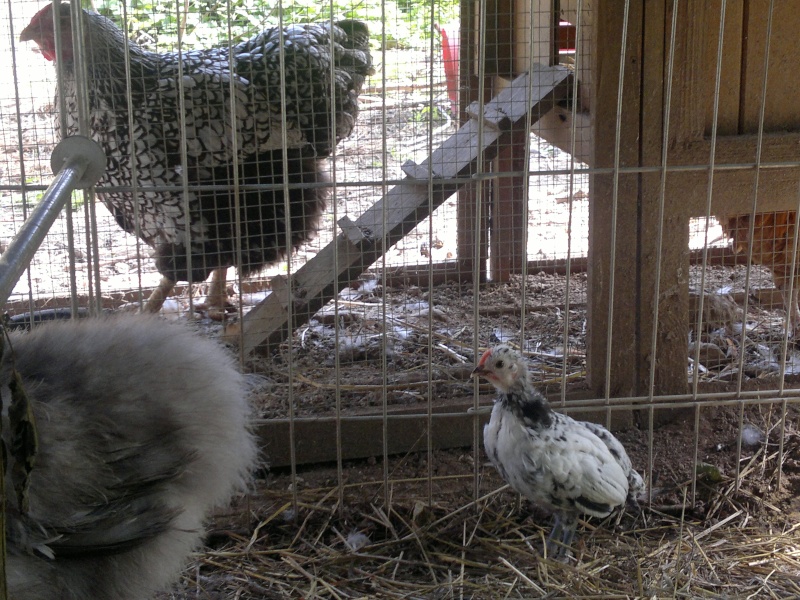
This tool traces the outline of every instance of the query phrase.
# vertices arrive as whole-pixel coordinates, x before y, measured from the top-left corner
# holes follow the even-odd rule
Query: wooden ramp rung
[[[269,350],[284,341],[293,329],[306,322],[333,297],[337,287],[344,287],[380,258],[386,250],[396,243],[467,182],[476,171],[479,161],[491,160],[496,156],[504,136],[514,128],[524,127],[530,113],[530,124],[549,111],[561,100],[568,96],[572,75],[571,71],[562,67],[537,66],[530,72],[518,77],[480,110],[479,106],[471,106],[474,117],[449,138],[422,163],[407,165],[404,169],[408,177],[390,190],[354,222],[349,220],[338,223],[343,232],[293,275],[286,291],[271,294],[244,317],[242,325],[243,349],[247,354],[258,349]]]

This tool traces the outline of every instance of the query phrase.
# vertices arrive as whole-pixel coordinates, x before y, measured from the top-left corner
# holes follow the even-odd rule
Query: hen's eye
[[[502,369],[504,366],[504,364],[502,360],[501,360],[497,362],[496,365],[497,368]]]

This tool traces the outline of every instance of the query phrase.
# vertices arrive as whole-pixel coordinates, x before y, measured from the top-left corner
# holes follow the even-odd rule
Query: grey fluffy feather
[[[39,450],[29,487],[30,512],[21,515],[11,492],[7,492],[9,557],[7,567],[10,596],[16,600],[65,599],[125,600],[151,597],[155,590],[169,586],[184,565],[190,552],[201,544],[205,520],[214,507],[228,503],[234,493],[245,488],[258,453],[249,426],[250,415],[243,376],[236,370],[232,357],[210,340],[202,339],[185,328],[144,317],[117,318],[46,324],[29,333],[11,336],[16,363],[33,406],[39,437]],[[9,358],[3,364],[3,388],[8,384]]]

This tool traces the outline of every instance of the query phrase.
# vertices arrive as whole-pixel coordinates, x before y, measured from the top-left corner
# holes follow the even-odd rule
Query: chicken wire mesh
[[[196,167],[212,173],[199,181],[179,167],[170,182],[141,177],[132,195],[147,194],[147,186],[177,184],[168,201],[173,212],[207,196],[213,212],[250,184],[276,190],[269,215],[230,217],[226,233],[191,232],[220,238],[242,254],[241,231],[293,205],[293,190],[327,189],[327,204],[299,242],[270,242],[291,257],[245,274],[229,267],[223,312],[208,299],[215,251],[175,252],[197,267],[191,286],[175,271],[178,289],[163,311],[172,318],[194,317],[208,334],[233,344],[249,372],[270,472],[249,501],[259,527],[223,541],[234,549],[204,554],[174,597],[201,597],[200,589],[225,597],[317,592],[330,597],[367,593],[426,595],[438,586],[463,595],[559,593],[567,576],[582,593],[663,594],[685,586],[688,596],[747,579],[749,593],[792,590],[797,577],[792,520],[796,443],[793,377],[797,361],[779,288],[793,293],[795,212],[763,213],[796,205],[797,189],[778,206],[766,200],[765,178],[797,165],[796,157],[769,151],[769,131],[797,130],[796,116],[781,100],[792,85],[774,73],[792,50],[785,38],[794,17],[781,3],[716,1],[703,6],[705,69],[683,69],[679,54],[691,2],[665,2],[662,55],[645,38],[646,2],[560,1],[515,5],[483,2],[310,4],[98,2],[92,5],[145,50],[171,57],[185,86],[207,67],[213,84],[190,92],[156,78],[157,102],[171,103],[168,155],[191,164],[193,116],[175,104],[216,105],[216,136],[237,118],[217,96],[252,80],[213,80],[214,65],[174,60],[176,51],[224,48],[215,60],[254,60],[252,48],[237,57],[237,45],[267,28],[354,19],[369,26],[372,69],[365,66],[353,131],[313,154],[324,176],[292,180],[292,135],[317,136],[346,111],[334,103],[312,116],[324,124],[319,129],[296,127],[294,102],[318,82],[287,66],[286,38],[274,41],[278,84],[270,87],[277,116],[267,123],[277,141],[254,175],[238,157]],[[529,521],[520,526],[506,506],[513,498],[482,455],[481,423],[486,417],[490,387],[475,385],[469,374],[484,347],[508,342],[524,350],[537,383],[560,409],[612,425],[653,492],[644,511],[601,526],[590,520],[575,564],[545,572],[536,560],[540,531]],[[11,313],[77,304],[108,308],[145,301],[164,275],[133,206],[127,233],[103,201],[103,182],[95,195],[75,196],[72,218],[61,218],[9,303]],[[49,154],[60,135],[54,124],[57,70],[18,38],[45,3],[9,1],[0,32],[6,41],[0,52],[9,83],[0,101],[4,155],[0,182],[6,239],[15,232],[49,179]],[[346,282],[334,275],[351,256],[333,243],[349,224],[407,182],[410,161],[419,166],[471,119],[479,125],[475,169],[454,178],[460,192],[435,205],[435,176],[420,179],[430,192],[404,235]],[[480,142],[491,128],[478,110],[535,63],[566,65],[577,81],[545,115],[534,110],[502,143],[494,160]],[[267,297],[294,286],[303,268],[332,298],[265,357],[245,353],[246,338],[279,318],[289,324],[302,303],[286,304],[289,314],[246,319]],[[627,102],[645,89],[615,75],[599,82],[598,68],[650,71],[650,53],[661,59],[658,136],[631,141]],[[700,133],[710,150],[680,158],[682,92],[704,76]],[[680,195],[666,181],[676,173],[712,173],[694,186],[709,204],[681,212],[677,227],[671,220]],[[729,220],[717,200],[726,173],[759,173]],[[679,383],[659,384],[670,331],[683,343]],[[134,53],[104,76],[121,80],[128,105],[136,108]],[[671,322],[670,285],[689,288],[684,307],[693,320]],[[723,150],[722,136],[755,136],[752,155]],[[321,96],[336,88],[336,60],[322,69]],[[742,559],[724,576],[712,564],[727,554]],[[628,203],[630,176],[643,180],[638,205]],[[638,365],[632,387],[617,374],[624,362]],[[346,561],[357,561],[356,574],[348,585],[340,577]],[[680,254],[684,275],[670,272],[669,252]],[[318,39],[319,53],[352,42]],[[633,305],[627,291],[635,281],[644,307]],[[658,421],[668,408],[684,411],[666,425]],[[594,560],[610,566],[606,574],[584,567]],[[387,224],[396,206],[389,201],[380,216]],[[126,114],[122,128],[148,116]],[[640,574],[636,581],[619,582],[630,569]],[[104,182],[127,193],[129,181]],[[306,465],[326,462],[334,467],[309,470]],[[315,260],[333,247],[331,262]],[[247,128],[248,114],[230,128]],[[657,289],[651,305],[642,290]],[[232,143],[205,137],[203,144]]]

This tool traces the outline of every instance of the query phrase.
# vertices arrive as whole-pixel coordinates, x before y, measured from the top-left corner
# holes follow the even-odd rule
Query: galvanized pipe
[[[27,268],[52,225],[74,190],[89,187],[95,183],[102,174],[105,167],[105,155],[96,143],[82,136],[74,136],[65,139],[54,149],[51,165],[57,172],[54,179],[43,195],[41,200],[0,257],[0,305],[5,305],[21,275]]]

